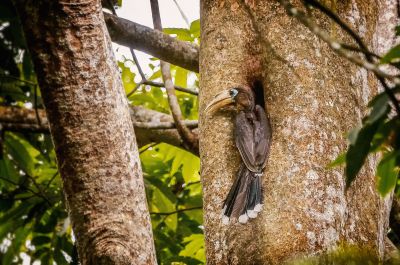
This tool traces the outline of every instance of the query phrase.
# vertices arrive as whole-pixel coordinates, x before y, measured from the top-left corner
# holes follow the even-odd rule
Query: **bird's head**
[[[254,94],[250,87],[240,86],[242,87],[237,87],[225,90],[217,94],[211,102],[207,106],[205,110],[206,114],[213,114],[223,107],[230,106],[235,106],[238,111],[252,111],[254,107],[255,103],[254,98]]]

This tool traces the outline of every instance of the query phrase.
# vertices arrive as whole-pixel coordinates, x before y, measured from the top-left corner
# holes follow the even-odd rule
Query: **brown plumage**
[[[206,113],[213,113],[224,106],[233,105],[237,108],[237,113],[235,123],[235,142],[242,159],[242,164],[238,170],[236,178],[226,199],[223,206],[223,221],[228,223],[230,218],[238,218],[239,222],[246,223],[249,218],[255,218],[261,210],[263,198],[262,192],[261,181],[262,172],[266,164],[270,148],[271,138],[271,126],[264,110],[260,105],[256,105],[253,91],[247,87],[239,87],[224,91],[217,95],[213,101],[206,108]]]

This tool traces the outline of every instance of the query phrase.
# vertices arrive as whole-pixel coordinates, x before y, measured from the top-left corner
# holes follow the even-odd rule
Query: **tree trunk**
[[[140,163],[127,101],[122,86],[119,73],[112,50],[111,42],[105,26],[100,0],[79,1],[31,0],[14,0],[15,4],[20,16],[39,82],[56,151],[59,169],[62,177],[70,214],[77,243],[81,264],[156,264],[150,220],[147,207]]]
[[[332,52],[329,47],[294,19],[289,17],[279,3],[274,1],[221,1],[201,0],[201,45],[200,60],[201,86],[200,109],[200,135],[201,171],[203,186],[207,264],[280,264],[284,261],[304,255],[310,255],[331,249],[340,243],[353,244],[372,250],[382,257],[387,229],[390,199],[382,200],[376,192],[374,174],[375,158],[369,159],[351,188],[346,193],[343,168],[328,169],[326,165],[346,149],[346,133],[359,124],[371,96],[378,91],[377,83],[371,74],[352,65]],[[242,84],[253,86],[255,81],[263,85],[265,105],[271,118],[273,133],[271,152],[268,164],[263,176],[264,206],[262,213],[255,219],[244,225],[234,222],[225,226],[221,220],[221,207],[235,177],[240,158],[233,141],[233,113],[226,111],[209,118],[204,115],[205,106],[217,92]],[[382,42],[382,37],[390,41],[388,34],[395,27],[396,8],[395,1],[379,1],[354,0],[324,2],[352,25],[372,49],[381,52],[389,47],[391,42]],[[313,10],[318,24],[336,38],[352,43],[336,25]]]

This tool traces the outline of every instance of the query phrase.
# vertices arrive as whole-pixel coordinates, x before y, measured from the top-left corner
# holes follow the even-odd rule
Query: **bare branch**
[[[180,86],[174,85],[175,90],[176,90],[187,93],[194,95],[198,95],[198,91],[193,89],[181,87]],[[157,87],[165,87],[165,84],[163,83],[156,82],[148,80],[145,81],[141,83],[152,86]]]
[[[182,121],[182,115],[181,111],[175,92],[175,90],[171,75],[169,63],[160,60],[161,70],[162,76],[165,86],[167,92],[168,100],[174,121],[176,125],[178,131],[184,141],[189,149],[198,149],[198,137],[188,129]],[[151,5],[154,28],[157,30],[162,31],[162,28],[158,2],[157,0],[150,0]]]
[[[164,142],[184,149],[183,141],[178,132],[173,121],[173,119],[170,115],[162,113],[139,106],[131,107],[131,117],[133,121],[137,141],[139,146],[143,146],[153,142]],[[39,133],[49,133],[48,122],[45,111],[43,110],[38,110],[38,115],[40,116],[41,124],[39,125],[36,118],[35,111],[36,110],[13,107],[0,107],[0,124],[4,131],[30,132]],[[183,121],[185,125],[191,128],[197,127],[197,121]],[[198,156],[198,149],[196,150],[188,150]],[[197,129],[194,130],[196,133]]]
[[[166,215],[166,216],[179,213],[187,211],[198,210],[202,209],[202,206],[196,206],[198,207],[193,207],[189,208],[181,209],[175,211],[169,212],[150,212],[151,215]]]
[[[383,71],[376,65],[367,61],[352,53],[347,51],[342,47],[338,41],[330,37],[328,33],[324,31],[317,25],[303,12],[297,8],[294,7],[289,1],[285,0],[278,0],[284,7],[288,14],[294,17],[301,23],[322,40],[327,43],[332,50],[339,55],[347,59],[351,62],[357,65],[373,72],[381,77],[391,79],[395,84],[400,84],[400,80],[397,76],[389,74]]]
[[[187,17],[183,11],[179,4],[176,0],[173,0],[183,19],[189,28],[190,24],[190,23]]]
[[[142,51],[173,64],[195,72],[199,72],[199,47],[188,42],[180,41],[166,34],[128,20],[111,15],[113,14],[104,13],[104,17],[112,40],[118,44]]]

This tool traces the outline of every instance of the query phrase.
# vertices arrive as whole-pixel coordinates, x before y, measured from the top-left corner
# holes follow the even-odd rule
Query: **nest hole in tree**
[[[255,95],[255,101],[256,105],[260,105],[261,107],[265,109],[264,91],[262,82],[258,80],[254,81],[251,87]]]

